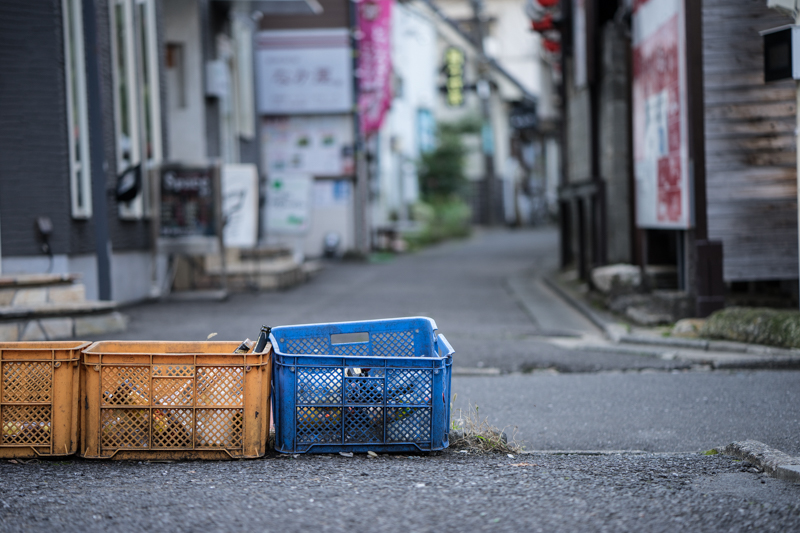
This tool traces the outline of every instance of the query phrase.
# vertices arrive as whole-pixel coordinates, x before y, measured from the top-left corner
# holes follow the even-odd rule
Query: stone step
[[[8,288],[37,287],[68,284],[71,284],[80,279],[80,274],[40,274],[36,273],[32,274],[24,273],[26,274],[17,274],[0,276],[0,289]]]
[[[228,290],[232,292],[238,292],[250,290],[278,290],[288,288],[309,280],[309,275],[300,265],[294,264],[291,268],[269,271],[228,272],[226,277]],[[206,273],[203,277],[209,286],[218,286],[221,282],[221,275],[217,273]]]
[[[46,305],[67,305],[81,303],[86,300],[84,284],[75,282],[77,278],[64,277],[62,282],[46,281],[35,283],[33,279],[21,283],[17,280],[0,284],[0,308],[9,307],[26,307]]]
[[[116,302],[108,301],[78,301],[80,302],[52,303],[33,304],[24,306],[6,306],[0,307],[0,322],[14,319],[29,318],[45,318],[71,316],[76,316],[106,313],[117,310],[117,306]]]
[[[99,335],[114,332],[120,332],[126,330],[127,320],[123,314],[115,310],[108,310],[101,312],[62,316],[42,316],[32,315],[11,319],[0,320],[0,342],[35,341],[44,341],[61,339],[78,338],[93,340]]]
[[[74,274],[20,274],[0,277],[0,341],[8,342],[25,341],[43,341],[81,337],[85,338],[111,332],[122,331],[126,328],[125,317],[118,311],[116,302],[98,301],[87,301],[85,286],[78,282],[81,276]]]
[[[294,258],[290,250],[283,248],[272,248],[251,250],[230,249],[226,250],[226,261],[225,268],[228,290],[232,291],[259,290],[278,290],[290,287],[305,282],[322,267],[317,263],[311,264],[300,264]],[[197,281],[200,286],[218,286],[221,282],[222,267],[221,256],[217,255],[207,255],[204,259],[204,272]]]
[[[247,249],[234,249],[240,260],[266,260],[292,258],[293,254],[291,249],[283,247],[265,247],[267,248]]]

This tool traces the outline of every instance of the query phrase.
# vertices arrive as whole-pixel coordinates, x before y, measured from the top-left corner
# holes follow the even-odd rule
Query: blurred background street
[[[602,336],[595,326],[552,292],[529,303],[535,314],[532,318],[518,300],[529,296],[515,292],[508,280],[517,279],[533,290],[548,291],[535,282],[553,271],[557,253],[557,235],[553,227],[533,230],[484,230],[467,240],[451,242],[416,253],[373,263],[329,262],[317,276],[302,286],[280,292],[235,294],[224,302],[163,302],[139,305],[125,310],[131,321],[126,332],[113,335],[118,339],[204,340],[213,332],[221,340],[255,339],[263,322],[269,326],[413,316],[431,316],[455,349],[453,388],[456,408],[467,410],[471,404],[494,425],[516,434],[528,450],[636,450],[666,452],[698,452],[739,440],[756,439],[794,455],[800,454],[800,442],[795,438],[800,417],[800,371],[714,371],[642,354],[562,348],[548,341],[565,335]],[[540,326],[558,316],[558,330]]]
[[[800,0],[2,0],[0,12],[0,458],[0,531],[142,529],[420,530],[800,530],[800,321],[798,173],[799,32]],[[271,326],[413,317],[431,317],[454,348],[450,420],[437,357],[378,368],[300,365],[306,380],[287,409],[292,452],[338,442],[359,454],[279,454],[267,446],[265,367],[250,360],[204,353],[208,340],[238,343]],[[433,451],[448,427],[464,436],[468,424],[484,422],[503,433],[512,447],[489,455],[462,448],[422,455],[362,455],[372,444]],[[74,341],[196,342],[180,364],[151,344],[136,353],[80,353]],[[412,331],[381,331],[382,359],[431,348],[426,325]],[[334,342],[331,331],[314,340],[337,354],[376,355],[372,340]],[[265,455],[266,460],[225,463],[193,459]],[[118,453],[134,462],[101,461]],[[308,352],[308,339],[289,339]]]

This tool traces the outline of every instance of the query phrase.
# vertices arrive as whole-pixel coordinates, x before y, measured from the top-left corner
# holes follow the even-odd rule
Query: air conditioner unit
[[[788,25],[759,32],[763,38],[764,50],[764,82],[776,81],[786,79],[800,79],[800,25]]]

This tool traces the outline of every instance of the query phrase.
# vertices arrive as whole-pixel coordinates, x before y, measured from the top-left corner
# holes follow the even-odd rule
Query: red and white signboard
[[[643,228],[686,229],[693,225],[690,198],[687,131],[688,127],[684,0],[634,0],[633,30],[633,132],[636,187],[636,208],[637,226]]]

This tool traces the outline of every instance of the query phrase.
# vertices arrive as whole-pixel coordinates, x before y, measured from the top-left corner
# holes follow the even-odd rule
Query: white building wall
[[[373,210],[373,224],[377,226],[386,225],[393,216],[404,219],[406,206],[418,195],[418,182],[409,173],[408,163],[416,164],[420,156],[419,147],[418,114],[419,110],[427,110],[435,115],[438,77],[437,68],[437,39],[435,27],[431,21],[413,9],[401,4],[393,6],[392,35],[392,58],[394,73],[399,82],[392,104],[378,138],[379,199]]]
[[[530,29],[530,20],[524,12],[524,3],[517,0],[491,0],[486,3],[486,10],[488,15],[496,20],[490,29],[490,38],[487,44],[487,53],[492,56],[531,93],[538,96],[542,90],[542,73],[539,58],[539,51],[541,47],[539,35]]]
[[[183,54],[181,66],[165,69],[165,83],[167,87],[167,101],[164,107],[168,126],[168,160],[187,163],[204,163],[207,158],[207,145],[204,100],[205,96],[204,67],[202,55],[203,45],[201,38],[200,9],[198,0],[170,0],[163,3],[164,42],[166,47],[172,44],[182,45]]]

